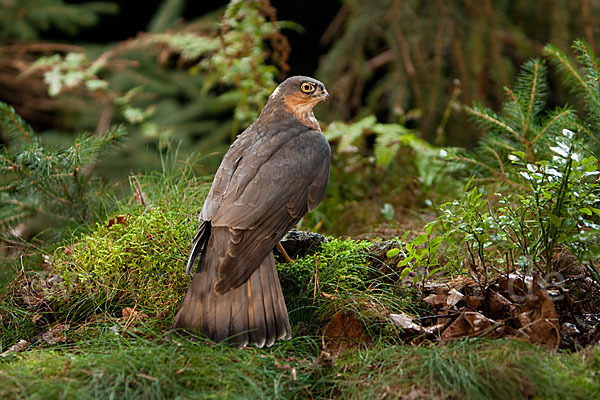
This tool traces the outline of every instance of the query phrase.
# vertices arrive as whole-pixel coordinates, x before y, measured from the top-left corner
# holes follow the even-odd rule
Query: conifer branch
[[[477,160],[471,158],[460,156],[452,156],[447,159],[454,161],[461,161],[469,163],[474,164],[490,172],[494,176],[496,181],[499,180],[513,186],[519,187],[519,188],[530,191],[531,188],[523,185],[508,178],[504,175],[499,172],[486,164]]]
[[[519,109],[519,113],[521,120],[521,124],[523,127],[523,136],[519,135],[517,131],[514,131],[514,133],[519,140],[524,143],[526,142],[526,138],[527,122],[524,114],[520,108],[518,98],[515,94],[510,88],[506,88],[506,92],[511,98],[514,103]]]
[[[529,99],[528,105],[527,116],[523,125],[523,137],[527,138],[527,133],[529,122],[532,118],[532,114],[533,106],[537,93],[537,84],[539,69],[539,65],[536,61],[534,64],[534,69],[532,79],[532,84]]]
[[[593,94],[588,85],[585,81],[581,75],[566,56],[559,50],[553,46],[547,46],[545,51],[548,55],[552,56],[555,61],[568,73],[570,77],[574,79],[579,85],[582,88],[587,92],[588,96],[593,97]]]
[[[491,152],[496,159],[500,168],[501,171],[500,172],[502,176],[505,176],[505,172],[503,163],[497,152],[491,147],[487,146],[486,148]]]
[[[548,129],[561,119],[571,113],[571,110],[567,109],[553,117],[552,120],[547,123],[532,140],[530,144],[533,144],[540,138],[544,136],[544,135],[548,130]]]
[[[520,139],[520,135],[513,129],[509,126],[500,121],[500,120],[492,118],[492,117],[486,114],[476,110],[470,107],[467,107],[467,109],[468,113],[487,121],[509,132],[515,136],[515,137]]]

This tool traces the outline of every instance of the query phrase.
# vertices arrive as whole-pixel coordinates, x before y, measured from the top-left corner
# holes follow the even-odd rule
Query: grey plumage
[[[174,327],[203,332],[214,341],[228,340],[242,345],[253,343],[260,347],[271,345],[278,339],[291,337],[291,328],[272,252],[277,243],[309,210],[313,210],[323,198],[329,177],[330,147],[314,121],[311,109],[318,101],[329,97],[322,83],[307,77],[293,77],[282,83],[270,98],[257,121],[239,136],[226,154],[218,170],[200,215],[202,222],[194,239],[186,270],[191,273],[198,260],[197,272],[174,322]],[[300,91],[300,85],[309,81],[316,89],[309,95]],[[309,107],[310,115],[304,115],[306,107],[304,97]],[[303,107],[295,108],[298,103]]]

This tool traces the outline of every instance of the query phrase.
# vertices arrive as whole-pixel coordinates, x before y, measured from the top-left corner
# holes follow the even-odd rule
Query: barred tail
[[[278,339],[291,338],[291,329],[287,311],[272,253],[267,256],[247,281],[240,286],[221,295],[216,294],[214,288],[217,278],[219,248],[213,243],[220,243],[217,237],[211,236],[207,248],[204,267],[195,276],[174,322],[173,327],[203,333],[216,342],[226,341],[243,345],[254,344],[259,347],[270,346]]]

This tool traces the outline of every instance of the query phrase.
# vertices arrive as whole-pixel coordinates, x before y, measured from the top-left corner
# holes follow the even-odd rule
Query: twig
[[[315,255],[315,277],[313,295],[313,303],[314,305],[317,295],[317,288],[320,293],[320,288],[318,272],[318,255]]]

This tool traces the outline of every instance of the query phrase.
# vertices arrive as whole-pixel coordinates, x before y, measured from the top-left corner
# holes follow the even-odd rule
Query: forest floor
[[[547,398],[593,399],[600,395],[600,353],[597,314],[598,288],[575,269],[563,284],[543,286],[538,280],[523,278],[516,272],[509,276],[499,275],[485,285],[477,282],[477,275],[425,282],[419,290],[398,291],[398,283],[361,292],[354,285],[344,287],[343,278],[328,275],[341,267],[333,256],[338,253],[349,266],[367,260],[369,272],[380,282],[390,277],[388,268],[397,261],[384,255],[399,244],[395,241],[373,242],[329,239],[327,243],[316,246],[306,254],[294,253],[298,263],[278,265],[287,298],[298,288],[289,281],[295,276],[308,286],[295,294],[304,299],[288,299],[295,336],[289,341],[280,341],[268,349],[237,348],[196,337],[182,337],[167,330],[172,316],[162,310],[152,314],[149,307],[124,307],[116,300],[93,311],[69,310],[73,314],[50,318],[53,298],[48,294],[58,287],[52,266],[34,273],[18,272],[16,279],[4,275],[1,317],[7,320],[0,349],[0,398],[145,398],[180,398],[321,398],[492,399]],[[303,265],[318,270],[321,259],[321,270],[301,275]],[[11,325],[10,319],[29,320],[23,325]],[[402,297],[395,304],[389,296]],[[7,302],[7,293],[12,293],[12,301]]]
[[[207,190],[206,183],[183,182],[167,185],[159,179],[144,186],[153,202],[124,201],[110,218],[56,245],[23,248],[25,255],[0,268],[0,399],[87,399],[308,398],[501,399],[592,399],[600,397],[599,287],[569,256],[559,257],[552,280],[511,271],[484,270],[472,264],[462,273],[438,273],[428,277],[416,270],[404,275],[403,261],[407,248],[400,240],[355,240],[299,234],[283,242],[295,262],[277,264],[293,330],[293,338],[264,349],[217,344],[200,337],[183,337],[170,331],[170,324],[190,282],[183,270],[189,240],[196,228],[195,213]]]

